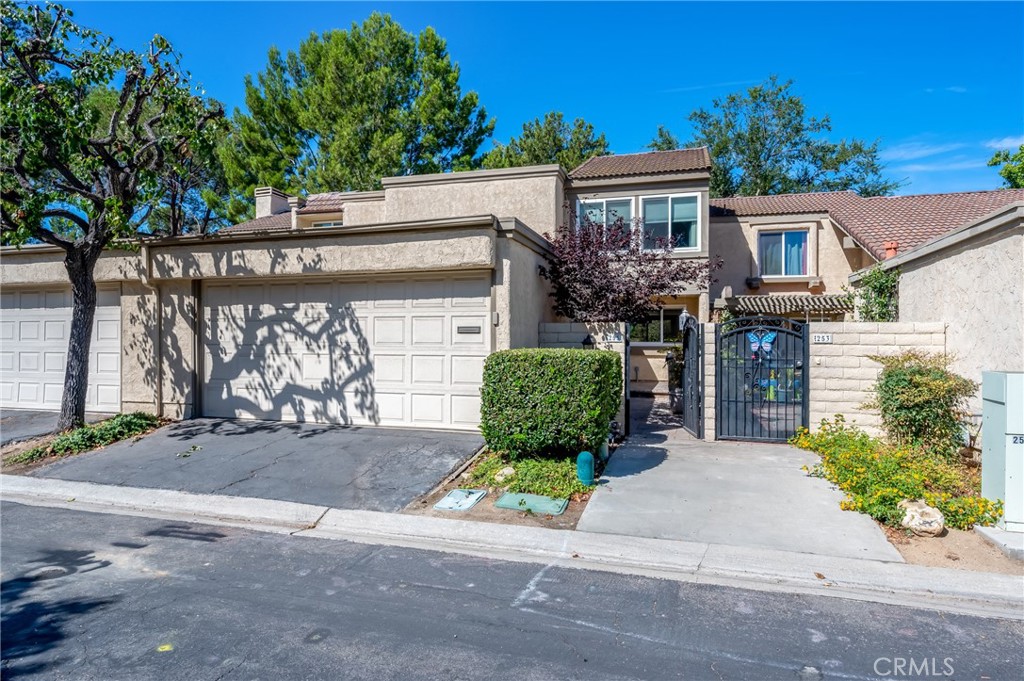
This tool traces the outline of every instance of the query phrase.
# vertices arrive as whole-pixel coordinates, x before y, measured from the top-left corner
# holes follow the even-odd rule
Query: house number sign
[[[833,338],[831,333],[812,333],[812,343],[817,344],[833,344]]]

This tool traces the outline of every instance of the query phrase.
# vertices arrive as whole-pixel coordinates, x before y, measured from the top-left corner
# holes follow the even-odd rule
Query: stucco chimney
[[[895,257],[898,252],[899,243],[896,241],[885,241],[883,245],[885,250],[885,259],[889,259]]]
[[[288,211],[290,210],[288,195],[272,187],[259,187],[255,189],[255,218],[265,217]]]

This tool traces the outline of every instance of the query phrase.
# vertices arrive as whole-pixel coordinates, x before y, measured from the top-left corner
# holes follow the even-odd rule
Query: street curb
[[[1024,621],[1024,576],[959,571],[856,558],[844,558],[733,546],[635,537],[380,512],[337,509],[282,501],[135,488],[0,474],[0,498],[27,504],[235,526],[305,537],[408,547],[520,562],[646,576],[684,582],[721,585],[758,590],[827,596]]]
[[[204,495],[172,490],[126,487],[83,482],[13,475],[0,475],[0,496],[5,500],[34,505],[50,506],[81,510],[94,510],[99,512],[132,511],[148,517],[229,525],[282,533],[290,533],[314,526],[328,509],[294,502],[220,495]]]

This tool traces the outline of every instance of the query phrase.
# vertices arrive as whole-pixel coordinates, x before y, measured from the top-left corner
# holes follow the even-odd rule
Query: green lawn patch
[[[898,528],[905,513],[896,507],[904,499],[921,499],[944,514],[946,526],[967,530],[976,525],[994,525],[1002,515],[1002,502],[993,502],[980,496],[980,477],[977,470],[951,460],[943,452],[928,448],[890,445],[846,424],[842,416],[837,415],[833,421],[823,420],[819,431],[814,434],[803,428],[791,441],[796,447],[816,452],[821,458],[820,462],[807,470],[810,475],[828,480],[847,493],[841,508],[862,512],[891,527]]]
[[[521,457],[513,458],[496,452],[487,452],[471,471],[470,478],[473,484],[495,488],[502,488],[509,492],[534,494],[563,499],[592,492],[595,486],[585,486],[577,479],[575,458],[566,457]],[[507,467],[513,468],[515,472],[500,481],[494,477]]]
[[[11,464],[27,464],[52,456],[62,457],[87,451],[148,432],[161,424],[156,416],[140,412],[120,414],[99,423],[85,426],[69,431],[58,436],[46,445],[33,448],[10,456],[5,463]]]

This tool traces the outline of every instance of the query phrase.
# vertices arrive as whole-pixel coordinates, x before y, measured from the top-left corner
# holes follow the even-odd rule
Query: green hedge
[[[496,352],[487,358],[484,369],[481,412],[481,430],[489,449],[517,457],[537,454],[574,455],[584,449],[595,449],[607,437],[609,425],[620,407],[623,376],[620,355],[611,351],[564,349],[518,349]]]

